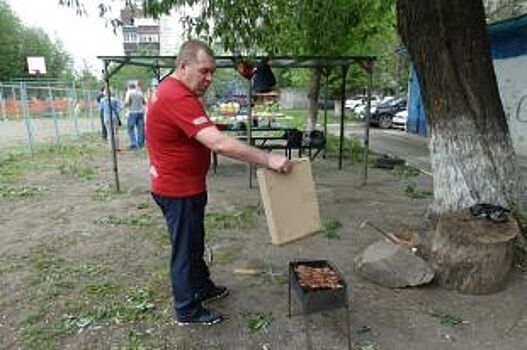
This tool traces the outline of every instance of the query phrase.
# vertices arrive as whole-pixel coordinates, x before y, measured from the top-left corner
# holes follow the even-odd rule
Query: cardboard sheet
[[[257,176],[261,195],[272,243],[278,245],[284,244],[307,236],[320,230],[321,228],[318,202],[311,170],[311,162],[307,159],[294,160],[293,170],[288,174],[279,174],[267,169],[258,169]]]

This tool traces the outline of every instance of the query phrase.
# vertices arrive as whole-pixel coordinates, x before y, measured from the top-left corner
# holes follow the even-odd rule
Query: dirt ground
[[[385,170],[370,168],[368,186],[361,186],[362,167],[345,163],[344,170],[338,170],[336,160],[318,158],[312,163],[322,219],[325,223],[340,223],[342,227],[331,235],[321,233],[281,247],[271,245],[258,189],[248,189],[247,165],[221,158],[217,174],[209,177],[208,244],[214,256],[211,268],[213,280],[232,289],[229,298],[209,305],[229,315],[229,320],[216,326],[204,328],[180,328],[173,323],[168,276],[169,247],[162,216],[149,195],[146,153],[126,151],[118,154],[122,193],[114,194],[111,159],[102,142],[94,141],[96,152],[76,166],[89,166],[92,172],[67,171],[51,163],[15,179],[17,188],[36,189],[32,195],[5,190],[0,197],[0,349],[347,349],[345,309],[303,317],[294,298],[292,319],[287,317],[288,301],[287,267],[289,261],[301,259],[329,259],[340,269],[349,287],[351,337],[354,349],[366,350],[431,349],[527,349],[527,332],[526,274],[515,270],[505,291],[489,296],[471,296],[445,290],[433,285],[418,288],[390,289],[370,283],[354,272],[353,259],[362,250],[382,237],[370,229],[359,229],[365,218],[389,231],[412,228],[424,233],[426,227],[424,217],[430,198],[412,199],[405,193],[406,181]],[[422,174],[415,180],[418,188],[431,191],[431,178]],[[240,274],[237,269],[251,269],[263,272],[258,274]]]

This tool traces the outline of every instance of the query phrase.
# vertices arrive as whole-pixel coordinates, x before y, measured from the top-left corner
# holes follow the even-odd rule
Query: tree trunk
[[[424,0],[420,1],[398,0],[397,5],[399,31],[417,69],[428,123],[430,127],[430,147],[432,167],[434,172],[434,200],[432,211],[439,214],[460,210],[476,203],[486,202],[507,207],[516,200],[518,192],[518,177],[516,162],[491,60],[483,7],[481,0]]]
[[[519,232],[519,228],[517,223],[514,219],[504,223],[497,223],[484,219],[474,219],[468,210],[452,214],[447,214],[440,217],[433,239],[431,250],[436,268],[436,278],[439,284],[447,288],[471,294],[486,294],[496,292],[504,288],[513,261],[514,249],[512,242]]]
[[[317,119],[318,111],[318,102],[320,91],[321,68],[313,68],[311,71],[311,78],[309,86],[308,95],[308,118],[307,122],[306,131],[310,132],[316,128]]]
[[[430,153],[434,179],[434,201],[431,206],[431,213],[439,218],[432,244],[438,269],[438,281],[441,285],[471,293],[485,293],[499,290],[505,281],[499,276],[506,276],[511,267],[512,233],[504,233],[498,244],[479,239],[492,231],[490,227],[482,226],[468,228],[456,214],[477,203],[488,203],[508,207],[517,201],[519,180],[516,160],[499,94],[491,59],[482,0],[397,0],[397,13],[399,30],[403,41],[408,49],[417,71],[430,132]],[[450,223],[460,219],[458,227]]]

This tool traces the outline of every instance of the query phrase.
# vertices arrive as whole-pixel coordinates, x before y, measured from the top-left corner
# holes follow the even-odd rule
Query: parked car
[[[380,102],[375,106],[371,108],[370,124],[375,125],[381,128],[392,128],[392,120],[396,113],[405,109],[406,109],[406,99],[402,98],[390,97],[386,97]],[[361,112],[366,118],[366,111]]]
[[[348,109],[353,109],[358,106],[364,103],[365,99],[365,97],[363,96],[357,96],[351,99],[347,99],[345,102],[345,108]]]
[[[352,109],[353,111],[359,118],[364,119],[365,114],[365,110],[367,102],[366,98],[365,97],[362,102],[358,104],[355,105]],[[370,107],[374,107],[379,103],[380,99],[378,96],[372,96],[370,102]]]
[[[400,129],[406,131],[407,128],[408,110],[406,109],[396,113],[394,117],[392,119],[392,127],[398,129]]]

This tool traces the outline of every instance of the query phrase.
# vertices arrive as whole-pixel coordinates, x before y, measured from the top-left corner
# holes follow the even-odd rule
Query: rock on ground
[[[379,241],[369,246],[355,258],[355,267],[358,273],[367,279],[377,284],[393,288],[398,288],[410,286],[415,286],[428,283],[434,278],[434,271],[427,262],[410,251],[407,247],[384,241]]]

